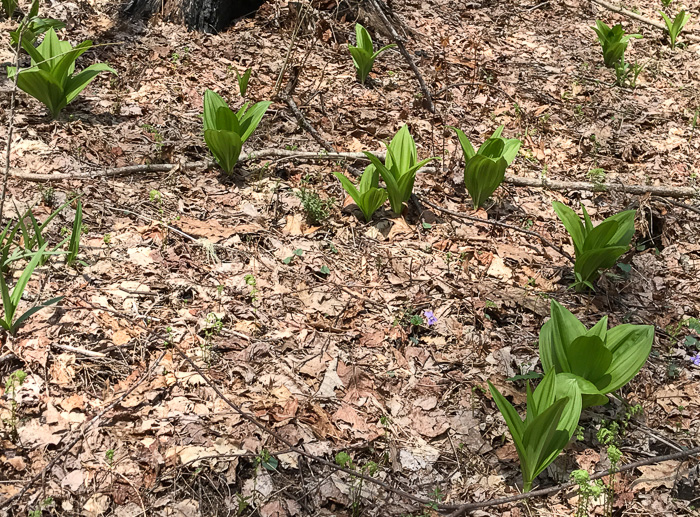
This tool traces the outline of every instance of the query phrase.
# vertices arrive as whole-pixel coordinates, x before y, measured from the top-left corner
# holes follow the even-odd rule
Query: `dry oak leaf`
[[[512,270],[506,266],[502,258],[497,255],[494,255],[490,265],[489,266],[487,271],[487,275],[498,279],[506,281],[512,278],[513,274]]]
[[[430,438],[435,438],[448,430],[450,426],[442,410],[436,410],[429,412],[425,412],[422,410],[414,407],[409,415],[398,420],[400,424],[417,432],[423,436]]]
[[[335,422],[344,422],[350,425],[350,430],[355,436],[369,441],[373,440],[382,434],[380,430],[375,425],[366,422],[365,418],[361,415],[352,407],[348,404],[343,404],[332,416],[332,420]]]
[[[643,474],[633,482],[630,487],[633,492],[645,491],[649,491],[663,486],[669,489],[673,488],[677,477],[679,476],[679,468],[680,462],[676,460],[672,460],[652,465],[637,467]]]

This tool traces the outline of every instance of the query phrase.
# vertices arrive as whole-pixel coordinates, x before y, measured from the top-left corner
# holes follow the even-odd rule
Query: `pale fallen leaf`
[[[186,499],[176,503],[172,507],[173,511],[170,515],[174,517],[200,517],[199,502],[193,499]]]
[[[632,492],[649,491],[662,486],[672,490],[678,474],[679,461],[673,460],[652,465],[637,467],[642,472],[641,476],[631,483],[631,488]]]
[[[80,470],[73,470],[66,475],[61,481],[61,486],[67,487],[74,492],[78,490],[83,484],[84,480],[84,473]]]
[[[506,266],[502,258],[498,255],[494,255],[490,265],[487,271],[487,275],[501,280],[509,280],[513,275],[512,270]]]
[[[338,358],[336,358],[327,367],[324,378],[319,389],[315,395],[316,397],[335,398],[335,390],[343,387],[343,383],[337,373]]]
[[[304,220],[302,214],[287,215],[285,226],[282,231],[283,234],[295,236],[299,236],[304,234],[303,227]]]
[[[152,248],[144,247],[135,247],[127,250],[127,255],[129,256],[129,260],[136,265],[141,266],[147,266],[153,263],[155,261],[151,257]]]
[[[110,503],[108,496],[103,494],[95,494],[91,496],[83,507],[84,513],[87,517],[97,517],[103,515],[108,510]]]
[[[38,419],[32,419],[22,426],[17,428],[17,432],[20,440],[25,446],[29,445],[38,446],[55,445],[60,442],[62,434],[56,433],[52,427],[48,425],[42,425]]]

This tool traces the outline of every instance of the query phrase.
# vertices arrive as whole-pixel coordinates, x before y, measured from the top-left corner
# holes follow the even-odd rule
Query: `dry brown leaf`
[[[638,467],[642,474],[639,478],[632,482],[631,489],[633,492],[648,491],[661,487],[672,489],[678,474],[678,468],[681,462],[674,460],[664,462],[652,465]]]

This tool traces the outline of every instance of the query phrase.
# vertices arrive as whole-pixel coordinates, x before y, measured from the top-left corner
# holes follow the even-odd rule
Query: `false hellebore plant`
[[[616,64],[622,59],[629,42],[633,38],[638,39],[642,38],[642,34],[626,34],[621,24],[618,24],[611,28],[601,20],[596,20],[596,26],[591,28],[595,31],[602,47],[605,66],[609,68],[614,68]]]
[[[590,329],[586,328],[574,315],[553,299],[551,305],[551,318],[543,326],[540,332],[539,348],[541,361],[546,374],[556,373],[558,379],[562,377],[576,382],[582,394],[583,408],[608,403],[606,394],[614,392],[629,382],[639,371],[646,361],[650,353],[654,335],[654,326],[623,324],[607,330],[607,315]]]
[[[355,27],[357,46],[348,45],[356,70],[358,78],[363,86],[373,66],[374,61],[379,54],[397,45],[393,44],[382,47],[375,53],[372,40],[368,32],[363,26],[358,23]]]
[[[53,118],[57,117],[61,110],[74,100],[81,91],[101,72],[108,71],[117,74],[108,64],[100,63],[91,65],[75,76],[75,62],[79,56],[92,47],[92,43],[89,39],[74,47],[67,41],[60,41],[52,26],[47,32],[40,46],[34,47],[32,37],[22,36],[22,46],[31,57],[31,67],[18,72],[14,67],[7,67],[8,78],[13,79],[17,74],[17,86],[21,89],[41,102],[48,108]]]
[[[387,147],[385,163],[369,152],[363,152],[378,171],[386,185],[392,211],[398,215],[402,212],[404,202],[411,197],[417,171],[427,163],[437,157],[428,158],[418,162],[416,145],[406,125],[400,128]]]
[[[230,173],[237,163],[243,144],[258,126],[271,102],[267,101],[259,102],[248,108],[249,103],[245,103],[237,112],[233,112],[219,95],[211,90],[207,90],[204,95],[204,113],[203,118],[205,143],[225,172]]]
[[[526,416],[523,421],[510,403],[489,381],[489,387],[491,394],[507,424],[515,445],[520,460],[525,492],[531,490],[533,481],[548,465],[552,463],[568,443],[577,427],[582,407],[581,392],[575,380],[556,375],[554,371],[549,371],[533,393],[529,384],[527,386],[527,405]]]
[[[676,44],[676,40],[685,25],[688,21],[690,17],[684,10],[681,10],[672,21],[664,12],[660,11],[659,12],[664,19],[669,37],[671,48],[674,49]]]
[[[343,187],[363,213],[366,221],[370,221],[374,212],[383,205],[387,198],[387,193],[385,189],[378,187],[378,183],[379,175],[375,166],[371,164],[366,167],[362,175],[359,185],[359,189],[344,175],[338,171],[333,173],[340,181]]]
[[[630,241],[635,231],[634,223],[635,211],[631,210],[618,213],[604,220],[598,226],[594,227],[584,206],[582,205],[584,219],[583,223],[573,210],[560,202],[554,201],[553,208],[570,235],[574,245],[576,258],[574,268],[575,279],[574,286],[578,292],[587,287],[594,289],[593,282],[600,276],[600,270],[612,267],[620,256],[624,254],[629,248]]]
[[[522,142],[517,139],[507,139],[500,137],[504,126],[500,126],[480,147],[477,152],[464,132],[457,128],[453,128],[457,134],[463,151],[465,162],[464,177],[465,185],[472,199],[474,209],[478,209],[493,193],[504,179],[506,168],[514,161]]]

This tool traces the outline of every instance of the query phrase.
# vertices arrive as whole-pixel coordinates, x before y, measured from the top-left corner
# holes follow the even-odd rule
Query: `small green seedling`
[[[623,324],[607,330],[607,315],[589,330],[574,315],[553,299],[551,305],[551,318],[541,328],[539,342],[540,359],[546,373],[554,372],[576,382],[583,396],[583,407],[606,404],[608,400],[606,394],[614,392],[629,382],[639,371],[646,361],[650,353],[654,336],[654,326]]]
[[[675,49],[677,37],[680,33],[687,22],[689,21],[690,17],[685,10],[681,10],[672,21],[664,12],[660,11],[659,12],[664,19],[669,37],[671,48]]]
[[[242,75],[235,69],[235,73],[241,97],[245,97],[246,93],[247,93],[248,83],[252,72],[252,68],[248,68]]]
[[[515,445],[520,461],[524,484],[523,491],[530,491],[534,480],[546,467],[554,461],[568,443],[577,428],[582,407],[580,391],[576,382],[557,375],[550,370],[533,392],[528,382],[527,387],[527,405],[526,416],[523,421],[509,401],[489,382],[489,387],[491,394],[507,424]]]
[[[289,265],[294,259],[295,257],[299,257],[303,256],[304,251],[301,249],[295,249],[292,255],[282,260],[282,261],[285,265]]]
[[[366,221],[370,221],[375,211],[382,206],[387,199],[388,195],[386,190],[378,187],[379,174],[375,166],[370,163],[365,169],[360,180],[359,189],[344,175],[338,171],[333,173],[340,181],[344,189],[351,197],[362,212]]]
[[[74,221],[68,249],[68,253],[66,257],[66,264],[71,265],[76,261],[80,245],[80,239],[83,230],[82,219],[82,204],[80,199],[78,199]]]
[[[636,62],[631,64],[625,61],[624,55],[614,66],[616,76],[616,80],[615,84],[621,87],[628,86],[632,88],[636,88],[637,79],[645,65],[637,63]]]
[[[554,201],[553,208],[570,235],[574,245],[576,258],[574,267],[575,281],[573,285],[577,291],[582,291],[586,288],[594,289],[593,282],[600,276],[600,270],[609,268],[615,265],[619,257],[628,251],[631,239],[634,234],[635,229],[634,225],[635,211],[631,210],[618,213],[606,219],[595,228],[586,210],[582,205],[584,219],[583,223],[573,210],[560,202]]]
[[[614,68],[615,64],[621,60],[629,43],[632,38],[638,39],[642,38],[642,34],[626,34],[620,23],[611,28],[601,20],[596,20],[596,26],[591,28],[595,31],[602,47],[605,66],[609,68]]]
[[[464,177],[465,185],[472,199],[474,209],[478,209],[493,193],[503,181],[506,169],[516,157],[521,145],[521,141],[517,139],[508,139],[500,137],[504,126],[500,126],[480,147],[478,151],[476,151],[465,133],[457,128],[451,127],[456,132],[463,151],[465,162]]]
[[[35,247],[39,248],[47,242],[43,234],[44,231],[49,224],[64,208],[71,204],[79,198],[72,198],[64,203],[51,213],[43,223],[39,224],[31,209],[29,209],[23,214],[18,213],[18,222],[12,231],[6,234],[7,228],[3,233],[0,242],[2,242],[1,260],[5,266],[16,260],[28,258],[31,254]],[[71,238],[70,234],[61,241],[50,251],[46,251],[40,260],[38,266],[40,267],[44,265],[52,255],[56,255],[64,253],[58,250]],[[9,255],[10,245],[14,236],[19,232],[22,238],[23,248],[16,247],[11,255]],[[29,219],[31,223],[31,228],[25,223],[25,219]]]
[[[368,32],[363,26],[358,23],[355,27],[357,46],[348,45],[356,70],[358,78],[363,86],[371,70],[374,62],[378,55],[387,50],[397,45],[391,44],[383,47],[375,53],[372,40]]]
[[[203,118],[205,142],[217,161],[225,172],[230,173],[237,163],[243,144],[257,127],[271,104],[269,101],[259,102],[248,108],[249,103],[245,103],[237,112],[233,112],[219,95],[211,90],[207,90],[204,95],[204,113]]]
[[[56,118],[64,107],[73,101],[84,88],[101,72],[108,71],[116,74],[115,70],[103,63],[99,63],[91,65],[78,74],[74,75],[76,59],[92,47],[92,42],[87,40],[74,47],[67,41],[60,41],[57,36],[53,27],[49,28],[43,41],[38,47],[34,47],[31,37],[23,37],[22,46],[31,57],[31,68],[17,71],[15,67],[7,67],[8,78],[13,79],[17,74],[17,87],[24,91],[44,104],[48,109],[52,118]]]
[[[58,302],[63,299],[63,296],[54,298],[34,306],[20,316],[19,318],[15,319],[15,314],[21,300],[23,292],[39,262],[47,251],[46,250],[48,243],[45,243],[38,251],[34,253],[11,291],[6,283],[4,275],[0,273],[0,291],[2,298],[2,302],[4,313],[2,319],[0,319],[0,327],[9,334],[14,336],[26,319],[42,309]]]
[[[427,163],[438,158],[428,158],[418,162],[416,144],[406,125],[400,128],[387,147],[387,153],[385,163],[369,152],[363,152],[379,172],[386,185],[392,211],[399,216],[403,210],[403,203],[411,197],[417,171]]]

